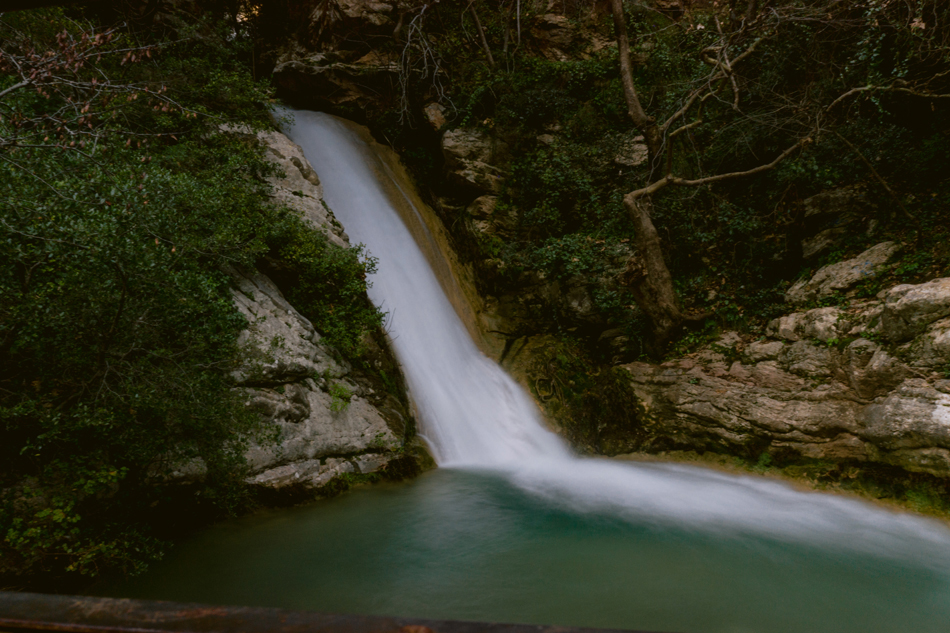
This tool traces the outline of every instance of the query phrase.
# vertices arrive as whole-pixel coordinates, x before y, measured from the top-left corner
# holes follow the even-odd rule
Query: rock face
[[[294,143],[286,136],[278,132],[260,132],[257,137],[266,147],[268,160],[278,165],[284,173],[284,177],[274,177],[270,179],[275,203],[294,209],[312,225],[315,229],[325,233],[331,242],[342,247],[348,247],[348,238],[332,211],[323,203],[320,179],[307,160],[301,147]]]
[[[802,280],[793,285],[786,294],[786,301],[793,304],[800,304],[827,297],[850,290],[860,282],[876,277],[884,266],[901,247],[893,242],[882,242],[851,259],[823,267],[809,280]]]
[[[489,135],[479,130],[471,128],[460,128],[444,132],[442,139],[442,148],[449,182],[463,189],[479,193],[497,194],[501,192],[503,177],[501,170],[491,164],[493,150],[493,141]]]
[[[828,250],[836,243],[848,234],[855,232],[871,232],[874,226],[876,209],[862,190],[850,187],[845,187],[824,192],[804,200],[804,223],[805,237],[801,240],[802,257],[807,260],[815,258]]]
[[[234,303],[249,324],[238,341],[244,353],[239,367],[231,374],[237,387],[246,396],[246,406],[261,415],[278,439],[275,444],[252,445],[246,455],[251,471],[250,484],[273,490],[308,491],[329,485],[334,478],[349,473],[367,474],[386,467],[402,444],[407,412],[401,414],[389,405],[387,398],[352,376],[349,368],[339,362],[310,322],[289,304],[272,280],[257,270],[232,270]],[[338,246],[347,247],[347,237],[323,200],[319,178],[297,146],[281,133],[271,132],[258,135],[267,148],[269,159],[280,166],[285,175],[272,178],[274,203],[291,207]],[[190,465],[178,467],[178,476],[200,473],[201,469]]]
[[[882,300],[856,302],[845,308],[821,308],[778,318],[769,325],[767,340],[747,340],[733,333],[695,354],[659,365],[636,363],[627,365],[634,389],[643,404],[650,437],[647,448],[685,448],[757,454],[783,452],[832,461],[868,461],[895,465],[911,471],[950,477],[950,340],[950,279],[938,279],[927,283],[895,287],[881,294]]]

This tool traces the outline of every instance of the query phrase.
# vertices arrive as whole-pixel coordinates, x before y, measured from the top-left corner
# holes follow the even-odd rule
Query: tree
[[[630,259],[625,277],[638,304],[650,320],[654,341],[654,354],[659,355],[688,322],[702,319],[705,315],[685,315],[678,302],[670,273],[663,256],[663,248],[652,218],[653,198],[667,186],[698,187],[767,172],[821,140],[827,129],[838,121],[848,101],[862,95],[901,94],[923,99],[946,99],[950,73],[948,9],[936,3],[870,2],[853,3],[835,0],[813,3],[732,0],[706,14],[715,31],[700,22],[692,28],[707,31],[711,41],[699,51],[700,60],[710,68],[682,96],[678,108],[661,119],[644,111],[635,83],[623,0],[610,0],[619,56],[621,80],[630,119],[644,137],[648,149],[649,167],[646,185],[624,195],[624,204],[634,224],[636,254]],[[742,77],[742,68],[757,51],[791,36],[795,26],[821,30],[825,39],[855,40],[860,56],[839,75],[796,96],[801,100],[792,103],[792,91],[774,90],[775,101],[785,101],[774,108],[777,135],[787,139],[786,148],[772,151],[771,157],[745,169],[692,177],[677,175],[676,141],[707,122],[703,113],[716,106],[719,120],[752,122],[763,109],[762,102],[744,109],[743,97],[749,78]],[[871,62],[883,53],[895,59],[889,66]],[[881,38],[866,38],[866,33],[880,31]],[[829,56],[820,61],[831,64],[837,61]]]
[[[146,520],[152,504],[164,498],[160,469],[167,460],[202,458],[209,468],[202,495],[227,507],[240,477],[245,444],[259,427],[228,379],[237,352],[237,337],[246,324],[233,305],[224,263],[253,264],[256,254],[266,250],[267,227],[281,216],[268,206],[267,165],[259,148],[218,129],[226,121],[266,125],[264,111],[253,106],[240,117],[205,116],[225,88],[234,108],[246,108],[267,94],[223,65],[203,66],[212,53],[202,41],[136,43],[124,27],[101,27],[58,10],[4,14],[0,20],[0,322],[0,576],[71,572],[93,575],[109,570],[138,571],[162,550]],[[181,82],[184,65],[203,93],[180,91],[173,100],[164,86]],[[171,48],[176,53],[159,61],[161,51]]]

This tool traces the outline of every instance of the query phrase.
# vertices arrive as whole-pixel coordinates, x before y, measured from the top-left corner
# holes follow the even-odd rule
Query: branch
[[[475,7],[470,2],[470,8],[477,31],[479,35],[482,47],[486,54],[490,68],[494,68],[495,63],[483,29]]]
[[[30,84],[30,81],[22,81],[0,92],[0,99],[6,96],[6,95]]]
[[[745,171],[727,173],[696,179],[686,179],[674,176],[670,174],[646,187],[634,191],[626,195],[625,199],[629,198],[633,200],[653,194],[669,185],[685,186],[694,187],[717,182],[724,180],[750,176],[771,170],[797,150],[811,143],[813,139],[809,136],[801,139],[783,152],[771,162]]]
[[[629,43],[622,0],[611,0],[611,5],[620,61],[621,76],[625,98],[628,108],[628,112],[635,126],[643,131],[654,122],[648,117],[643,109],[636,91],[632,76],[632,68],[629,51]]]
[[[831,131],[850,148],[861,160],[869,169],[873,175],[897,204],[904,214],[914,225],[916,229],[918,242],[922,237],[922,233],[919,219],[910,213],[902,203],[897,195],[861,151],[842,135],[836,131]]]

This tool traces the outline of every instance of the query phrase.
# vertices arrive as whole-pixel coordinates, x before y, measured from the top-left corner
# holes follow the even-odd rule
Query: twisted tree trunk
[[[653,336],[653,344],[648,352],[655,357],[661,356],[669,342],[679,334],[685,319],[677,301],[670,272],[665,262],[660,238],[652,221],[652,193],[639,195],[635,192],[625,196],[624,205],[634,224],[633,244],[636,251],[627,264],[623,279],[630,289],[638,305],[648,318]],[[633,79],[626,23],[622,0],[610,0],[619,52],[621,77],[629,116],[636,127],[643,135],[648,149],[649,184],[656,182],[662,162],[663,135],[654,118],[647,115],[640,102]]]

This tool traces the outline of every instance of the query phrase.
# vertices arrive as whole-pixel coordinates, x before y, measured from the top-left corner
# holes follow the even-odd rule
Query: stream
[[[302,147],[324,185],[324,197],[355,243],[362,242],[379,262],[369,294],[388,315],[387,328],[405,374],[424,436],[441,468],[407,483],[381,485],[299,508],[278,511],[214,526],[178,546],[165,561],[117,592],[127,596],[215,603],[288,607],[334,612],[691,632],[896,631],[950,631],[950,532],[941,524],[911,515],[893,513],[850,498],[798,491],[780,482],[673,464],[637,463],[578,457],[545,426],[533,401],[502,369],[479,351],[424,253],[426,231],[409,185],[392,170],[363,129],[328,114],[297,111],[285,132]]]

